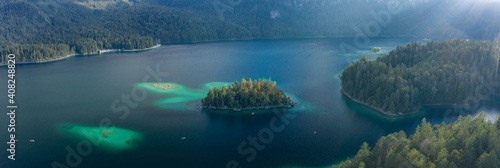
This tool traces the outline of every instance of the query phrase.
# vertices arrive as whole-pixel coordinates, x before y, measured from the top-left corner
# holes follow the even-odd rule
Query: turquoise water
[[[340,94],[340,82],[338,76],[349,62],[359,59],[362,54],[368,54],[372,60],[381,55],[369,52],[374,46],[381,47],[384,52],[417,39],[403,38],[373,38],[368,46],[344,53],[339,47],[342,42],[352,43],[352,38],[259,40],[167,45],[149,51],[129,53],[112,53],[94,56],[79,56],[51,63],[18,65],[16,75],[18,109],[16,135],[19,140],[16,146],[17,161],[12,162],[1,156],[0,167],[49,167],[55,161],[66,165],[67,146],[76,150],[79,143],[86,140],[77,131],[65,131],[60,124],[76,125],[81,130],[98,128],[101,122],[106,121],[117,127],[119,139],[108,140],[109,144],[92,145],[91,153],[82,157],[78,167],[226,167],[227,162],[236,161],[243,167],[326,167],[353,156],[365,140],[372,146],[382,136],[401,130],[412,133],[424,117],[433,123],[453,121],[455,114],[448,115],[445,108],[424,109],[423,114],[399,118],[389,118],[352,103]],[[233,82],[244,77],[254,79],[271,77],[280,88],[300,102],[298,108],[250,111],[242,113],[223,111],[203,111],[195,108],[197,102],[203,97],[211,82]],[[266,142],[260,150],[245,144],[244,149],[256,149],[254,160],[248,161],[250,154],[238,151],[238,145],[248,141],[248,137],[258,137],[260,132],[267,132],[276,112],[288,117],[286,124],[280,120],[273,122],[276,126],[284,125],[283,129],[263,136]],[[146,82],[162,82],[180,84],[181,89],[168,93],[154,93],[137,85]],[[492,119],[499,110],[496,103],[486,102],[476,111],[487,111]],[[132,147],[113,147],[113,141],[123,145],[122,140],[131,136],[141,135]],[[0,82],[0,95],[7,95],[6,82]],[[6,80],[7,72],[6,67],[0,67],[0,77]],[[7,126],[7,115],[0,115],[0,124]],[[6,107],[7,97],[0,97],[0,108]],[[5,129],[0,138],[2,142],[8,142]],[[158,68],[163,74],[152,73]]]

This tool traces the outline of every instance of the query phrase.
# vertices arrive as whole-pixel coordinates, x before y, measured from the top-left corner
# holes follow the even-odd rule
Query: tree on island
[[[276,108],[293,107],[295,103],[291,101],[291,98],[286,96],[282,90],[278,88],[275,81],[262,79],[254,80],[250,78],[246,79],[243,78],[239,84],[236,80],[235,83],[229,87],[225,85],[221,88],[217,87],[214,89],[210,88],[207,97],[201,100],[203,108],[222,109],[234,109],[257,108]]]
[[[374,47],[372,50],[372,52],[377,53],[382,52],[381,48],[379,47]]]

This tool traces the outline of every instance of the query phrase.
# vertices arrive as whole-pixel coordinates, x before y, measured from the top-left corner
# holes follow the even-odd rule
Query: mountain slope
[[[199,0],[36,0],[7,0],[0,3],[0,53],[5,61],[5,55],[12,53],[20,55],[18,61],[25,62],[40,61],[65,56],[54,52],[57,47],[69,48],[65,55],[75,53],[94,53],[101,49],[133,49],[146,48],[159,43],[183,43],[220,40],[276,38],[331,37],[352,37],[357,35],[357,29],[366,30],[367,24],[376,20],[371,12],[388,11],[389,1],[377,0],[339,0],[335,1],[319,0],[289,0],[279,1],[257,0],[253,1]],[[405,0],[401,2],[401,12],[391,15],[391,20],[377,36],[430,37],[456,37],[494,40],[498,36],[499,20],[494,18],[500,13],[494,5],[489,4],[464,6],[462,0],[449,3],[444,0],[431,1]],[[459,16],[459,20],[451,16]]]

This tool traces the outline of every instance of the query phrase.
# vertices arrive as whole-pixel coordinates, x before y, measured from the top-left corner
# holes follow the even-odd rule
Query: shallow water
[[[0,167],[49,167],[54,161],[66,164],[67,146],[76,150],[78,145],[84,138],[61,130],[60,124],[68,123],[89,127],[98,127],[103,120],[109,121],[116,127],[140,133],[142,142],[135,148],[115,150],[100,145],[91,147],[90,154],[83,157],[77,165],[81,167],[224,167],[232,159],[244,167],[322,167],[337,163],[355,154],[365,140],[372,146],[382,136],[401,130],[412,134],[424,116],[433,123],[454,121],[454,115],[446,112],[446,108],[425,109],[424,114],[399,118],[389,118],[357,105],[341,95],[338,75],[349,62],[359,59],[364,52],[374,59],[381,55],[369,53],[374,46],[381,47],[384,52],[417,39],[401,38],[372,38],[369,46],[353,51],[343,52],[339,47],[342,42],[352,43],[352,38],[321,39],[258,40],[168,45],[149,51],[129,53],[111,53],[93,56],[81,56],[50,63],[18,65],[16,75],[18,109],[16,135],[20,141],[16,144],[17,161],[9,161],[2,155]],[[299,108],[274,110],[291,118],[284,124],[281,119],[275,122],[275,126],[284,125],[282,130],[272,132],[271,138],[267,131],[276,114],[263,110],[242,113],[196,110],[193,106],[202,91],[207,89],[206,84],[212,82],[233,82],[244,77],[255,79],[272,77],[284,91],[300,100]],[[161,94],[139,89],[138,84],[145,82],[146,77],[148,82],[166,82],[179,84],[187,88],[176,95]],[[238,147],[250,137],[258,137],[260,132],[267,141],[260,150],[254,147],[256,154],[254,160],[246,161],[250,154],[238,151]],[[480,108],[493,116],[500,108],[494,106],[499,103],[487,103]],[[0,95],[7,95],[6,82],[0,82]],[[7,96],[0,96],[0,108],[7,106]],[[0,77],[6,80],[7,72],[6,67],[0,67]],[[7,126],[7,115],[0,115],[0,124]],[[1,142],[8,141],[5,131],[0,138]],[[163,74],[150,73],[158,68]],[[251,145],[245,145],[242,149],[250,149]]]

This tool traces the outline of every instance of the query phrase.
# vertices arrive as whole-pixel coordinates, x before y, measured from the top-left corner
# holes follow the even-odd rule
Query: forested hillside
[[[483,113],[473,119],[471,116],[465,117],[460,116],[458,120],[447,125],[444,122],[438,125],[433,126],[424,119],[419,127],[416,128],[416,132],[408,137],[403,131],[397,132],[380,138],[372,150],[366,142],[362,145],[355,158],[346,161],[332,167],[345,168],[354,168],[361,167],[372,168],[381,167],[430,168],[434,167],[443,168],[491,168],[500,166],[500,123],[499,119],[493,122],[485,119],[485,114]]]
[[[466,40],[456,39],[437,43],[431,42],[424,44],[413,42],[405,46],[399,46],[388,54],[380,57],[375,61],[371,61],[365,56],[360,60],[346,67],[341,75],[342,83],[342,92],[352,98],[365,103],[369,106],[390,115],[399,115],[411,113],[426,105],[465,105],[478,99],[477,94],[485,95],[484,90],[495,92],[496,84],[499,80],[500,42]]]
[[[4,56],[11,53],[18,54],[19,61],[24,62],[41,61],[75,53],[94,53],[101,49],[140,49],[150,47],[158,43],[183,43],[222,40],[280,38],[329,37],[352,37],[358,35],[360,30],[365,30],[366,24],[375,21],[379,22],[372,12],[377,13],[388,10],[388,1],[378,1],[340,0],[335,1],[323,0],[295,0],[273,1],[262,0],[246,1],[212,0],[45,0],[7,0],[0,2],[0,54]],[[463,0],[449,2],[444,0],[430,1],[402,0],[399,12],[392,14],[387,24],[381,25],[381,32],[376,36],[465,37],[484,39],[497,39],[500,22],[497,18],[500,12],[497,11],[498,3],[477,5],[473,8],[456,6]],[[451,13],[460,18],[450,18],[442,12]],[[472,15],[477,8],[485,11],[479,14]],[[55,51],[62,47],[63,51]]]

